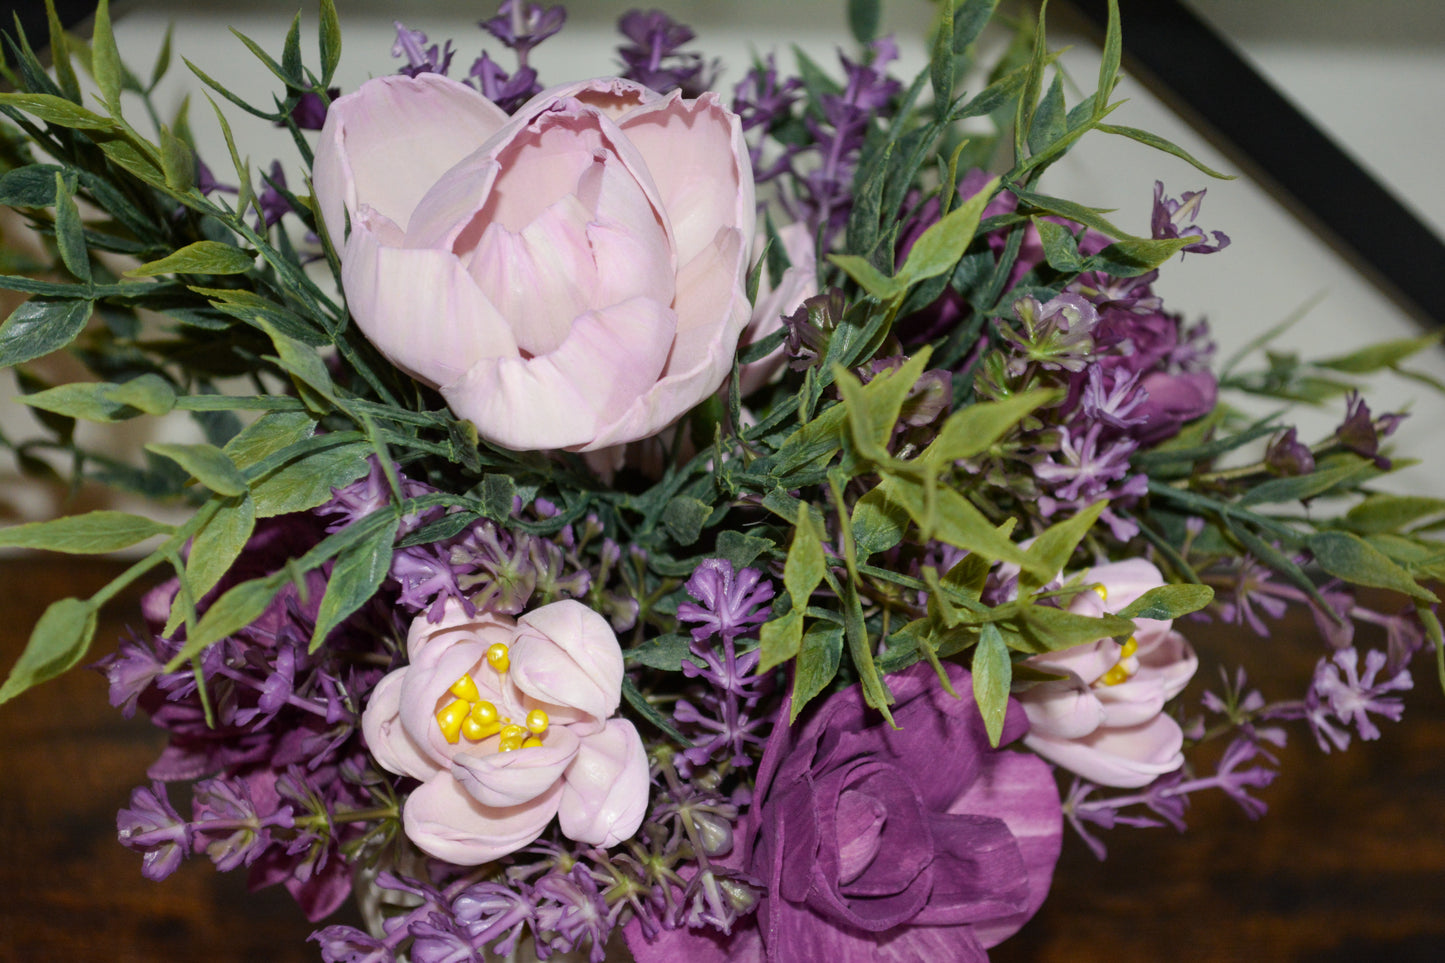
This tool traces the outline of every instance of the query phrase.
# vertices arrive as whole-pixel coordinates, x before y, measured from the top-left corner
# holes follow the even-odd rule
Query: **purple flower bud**
[[[1283,476],[1295,476],[1309,474],[1315,470],[1315,460],[1310,448],[1297,440],[1297,428],[1290,427],[1268,445],[1264,460],[1271,473]]]
[[[129,807],[118,812],[117,827],[120,844],[143,854],[143,876],[154,881],[162,880],[174,872],[191,847],[192,840],[190,827],[179,815],[170,802],[164,784],[154,781],[150,787],[139,787],[133,790]]]
[[[1151,222],[1152,236],[1156,239],[1199,238],[1197,242],[1183,248],[1181,252],[1212,253],[1223,249],[1231,243],[1229,237],[1220,231],[1213,231],[1214,244],[1207,243],[1205,231],[1193,223],[1198,213],[1206,191],[1185,192],[1178,201],[1165,196],[1162,182],[1156,181]]]

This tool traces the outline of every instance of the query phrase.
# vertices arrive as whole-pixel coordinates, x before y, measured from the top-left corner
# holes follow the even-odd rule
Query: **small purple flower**
[[[138,787],[132,791],[129,807],[120,811],[116,820],[120,844],[143,854],[143,876],[158,882],[172,874],[191,849],[192,836],[189,824],[182,819],[170,802],[165,786],[160,782],[153,782],[150,787]]]
[[[473,65],[468,74],[475,82],[481,93],[507,113],[512,113],[533,96],[542,90],[536,70],[528,66],[519,67],[514,73],[509,74],[489,57],[484,51]]]
[[[1315,470],[1315,459],[1309,447],[1298,441],[1296,428],[1292,426],[1271,442],[1266,451],[1264,460],[1271,473],[1282,476],[1295,476],[1309,474]]]
[[[408,62],[397,71],[411,78],[423,73],[436,73],[446,76],[454,54],[451,41],[447,40],[444,50],[435,44],[427,48],[427,35],[420,31],[411,31],[398,21],[393,23],[398,34],[392,49],[392,57],[405,57]]]
[[[330,103],[342,94],[340,88],[332,87],[327,90],[325,98],[313,91],[308,91],[302,94],[289,115],[298,127],[304,130],[322,130]],[[277,126],[284,126],[278,122]]]
[[[548,949],[557,952],[573,952],[584,946],[588,946],[590,963],[603,963],[606,957],[606,947],[614,921],[595,881],[580,864],[567,873],[554,871],[539,879],[534,889],[537,897],[537,931],[549,934]]]
[[[454,917],[467,928],[468,934],[474,945],[491,944],[492,953],[508,958],[513,954],[519,940],[534,923],[537,910],[529,887],[521,883],[480,882],[467,887],[452,903]]]
[[[709,88],[716,70],[716,64],[710,70],[700,54],[680,51],[681,47],[695,39],[695,33],[690,28],[673,20],[664,12],[655,9],[650,11],[630,10],[619,19],[618,30],[631,41],[616,48],[625,68],[621,76],[664,94],[679,88],[686,97],[696,97]]]
[[[194,803],[195,847],[203,850],[223,872],[254,863],[271,843],[270,829],[275,828],[290,828],[293,823],[289,806],[284,806],[264,816],[260,814],[248,783],[241,779],[230,780],[216,778],[196,783]]]
[[[525,67],[529,51],[562,29],[566,20],[566,9],[561,6],[546,7],[521,0],[501,0],[496,16],[480,22],[480,26],[518,54],[519,64]]]
[[[356,928],[345,925],[332,925],[312,933],[308,939],[319,944],[321,957],[324,963],[394,963],[395,955],[385,943]]]
[[[1183,248],[1182,252],[1211,253],[1224,249],[1231,243],[1229,237],[1220,231],[1211,232],[1215,243],[1207,243],[1207,236],[1204,230],[1193,223],[1198,213],[1206,191],[1185,192],[1178,201],[1165,196],[1163,183],[1156,180],[1151,221],[1152,236],[1156,239],[1198,238],[1198,241]]]
[[[1407,691],[1414,686],[1408,668],[1402,666],[1392,675],[1377,681],[1388,660],[1384,651],[1367,650],[1362,673],[1356,649],[1349,648],[1319,662],[1311,688],[1306,700],[1306,716],[1323,751],[1330,751],[1326,738],[1341,750],[1347,748],[1350,738],[1348,726],[1352,724],[1360,737],[1367,741],[1378,739],[1381,734],[1370,714],[1398,722],[1404,711],[1403,701],[1389,693]],[[1346,727],[1334,726],[1332,716]]]
[[[279,160],[272,162],[266,175],[266,186],[258,198],[258,203],[262,216],[264,227],[268,228],[274,225],[286,214],[292,210],[291,204],[282,192],[288,190],[284,170]]]
[[[1335,437],[1343,447],[1373,461],[1382,470],[1388,470],[1391,462],[1379,454],[1380,440],[1394,433],[1405,416],[1401,413],[1387,414],[1374,419],[1368,406],[1358,391],[1351,391],[1347,397],[1347,410],[1345,419],[1336,430]]]
[[[678,620],[695,624],[691,631],[694,641],[702,641],[713,635],[733,640],[765,622],[771,611],[767,604],[775,596],[772,581],[764,580],[760,571],[748,567],[736,573],[731,563],[724,559],[707,559],[700,564],[686,584],[685,591],[700,604],[685,602],[678,605]]]

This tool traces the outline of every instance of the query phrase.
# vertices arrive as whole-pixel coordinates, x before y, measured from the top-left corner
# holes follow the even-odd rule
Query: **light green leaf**
[[[1064,521],[1052,525],[1037,537],[1026,552],[1034,562],[1033,570],[1020,571],[1018,597],[1026,598],[1057,576],[1067,564],[1081,541],[1091,530],[1108,503],[1106,499],[1093,503]],[[1045,575],[1036,573],[1054,573]]]
[[[1184,583],[1159,586],[1149,590],[1115,614],[1120,618],[1166,620],[1175,619],[1202,609],[1212,601],[1214,594],[1212,588],[1201,584]]]
[[[885,551],[902,541],[910,518],[905,507],[889,497],[886,489],[874,488],[857,500],[851,514],[851,522],[855,543],[862,558]]]
[[[668,532],[679,545],[688,546],[696,542],[706,521],[712,512],[712,506],[696,498],[680,496],[670,500],[662,512],[661,521]]]
[[[57,246],[63,263],[71,275],[84,282],[89,282],[92,278],[88,249],[81,220],[74,200],[72,180],[58,171],[55,175],[56,198],[55,203],[56,211],[55,226]]]
[[[131,277],[150,277],[169,274],[230,275],[246,273],[254,266],[254,256],[231,245],[215,241],[198,241],[184,247],[165,257],[129,270],[124,275]]]
[[[1389,368],[1418,353],[1438,345],[1445,336],[1445,332],[1436,332],[1422,337],[1393,340],[1375,343],[1348,354],[1311,362],[1314,366],[1352,374],[1366,374]]]
[[[222,449],[206,444],[151,443],[145,446],[146,450],[176,462],[187,471],[201,484],[219,494],[226,496],[237,496],[247,493],[247,483],[240,471]]]
[[[227,499],[194,536],[187,558],[184,579],[192,601],[198,601],[214,588],[239,556],[254,531],[255,523],[255,507],[248,495]],[[185,606],[178,594],[163,634],[169,637],[180,627],[185,616]]]
[[[1105,638],[1125,636],[1133,632],[1134,626],[1128,619],[1108,614],[1097,618],[1046,605],[1022,605],[1019,609],[1019,634],[1014,643],[1023,650],[1034,654],[1068,648]]]
[[[172,57],[173,23],[169,23],[163,36],[162,43],[153,66],[147,91],[154,91],[169,69]]]
[[[343,551],[333,567],[318,613],[316,623],[310,643],[310,651],[315,652],[320,648],[329,633],[373,597],[387,574],[392,560],[394,544],[400,520],[394,509],[382,509],[391,512],[391,519],[365,540]]]
[[[123,72],[119,54],[113,35],[107,0],[100,0],[93,19],[91,50],[91,61],[92,73],[101,94],[112,116],[119,117],[120,113],[119,101]]]
[[[1352,584],[1393,590],[1428,603],[1439,601],[1434,594],[1418,584],[1410,574],[1381,552],[1357,536],[1349,533],[1333,531],[1313,533],[1305,543],[1318,565],[1329,574]]]
[[[1012,664],[1007,647],[998,627],[992,623],[984,623],[972,660],[972,677],[973,693],[992,746],[999,747],[1006,714],[1012,675]]]
[[[1152,271],[1186,247],[1197,242],[1197,238],[1191,237],[1155,239],[1126,238],[1113,243],[1085,261],[1085,269],[1104,271],[1117,277],[1133,277]]]
[[[842,626],[825,622],[815,622],[804,634],[795,661],[789,724],[795,721],[805,706],[828,686],[837,674],[844,645],[844,630]]]
[[[335,404],[335,387],[323,361],[316,351],[308,345],[281,332],[265,319],[257,319],[257,324],[268,334],[277,350],[279,363],[297,380],[317,393],[323,398]]]
[[[245,428],[224,446],[223,451],[240,469],[245,469],[280,451],[313,435],[316,428],[316,421],[309,413],[301,411],[270,411]]]
[[[96,629],[96,611],[89,603],[73,598],[65,598],[52,603],[43,614],[35,626],[24,650],[0,689],[0,704],[7,702],[33,686],[58,676],[80,662],[85,656]]]
[[[669,718],[657,709],[637,687],[630,677],[623,675],[621,693],[631,708],[676,744],[685,747],[689,747],[693,744],[675,728]]]
[[[1094,129],[1106,133],[1123,136],[1176,157],[1190,164],[1198,170],[1211,177],[1224,180],[1234,180],[1235,176],[1218,171],[1208,166],[1185,150],[1172,142],[1151,132],[1131,127],[1100,123],[1095,125]]]
[[[174,528],[143,517],[118,511],[102,510],[79,515],[0,528],[0,547],[41,549],[74,554],[100,554],[124,549],[157,535],[170,534]]]
[[[762,673],[793,658],[798,654],[802,642],[804,622],[802,610],[795,608],[784,615],[770,620],[761,627],[759,635],[760,641],[760,658],[758,671]]]
[[[886,477],[879,487],[885,489],[887,497],[903,505],[926,535],[956,547],[979,553],[993,561],[1008,561],[1026,568],[1035,564],[1022,549],[999,532],[989,520],[959,492],[946,486],[934,490],[931,513],[924,484],[914,479],[896,475]],[[1056,572],[1038,572],[1050,579]]]
[[[946,117],[950,109],[955,85],[958,60],[954,51],[955,6],[953,0],[945,0],[940,6],[937,23],[937,31],[932,52],[930,76],[937,116],[941,119]]]
[[[367,442],[355,442],[327,447],[298,457],[253,483],[252,492],[258,519],[310,509],[326,502],[332,496],[332,489],[343,487],[369,471],[370,467],[367,457],[372,450]]]
[[[196,159],[188,143],[170,129],[163,126],[160,130],[160,151],[162,168],[166,184],[173,190],[179,193],[185,193],[193,187],[196,170]]]
[[[285,577],[272,575],[247,581],[234,586],[217,598],[200,618],[181,651],[166,666],[166,672],[175,671],[210,645],[248,626],[264,613],[285,582]]]
[[[1376,494],[1347,511],[1343,520],[1348,527],[1360,534],[1371,534],[1395,532],[1424,519],[1445,514],[1445,499],[1422,496],[1408,496],[1385,494]]]
[[[10,367],[44,356],[65,347],[75,340],[84,329],[92,313],[92,303],[86,300],[77,300],[33,297],[16,307],[0,329],[0,367]]]
[[[952,271],[973,240],[983,211],[997,191],[1000,178],[994,177],[979,191],[928,228],[913,245],[895,283],[906,286]]]
[[[1083,258],[1079,254],[1077,243],[1073,231],[1055,221],[1042,217],[1033,217],[1031,222],[1039,234],[1045,259],[1050,266],[1063,273],[1079,273],[1085,269]]]
[[[864,258],[854,255],[829,254],[828,259],[844,271],[868,294],[883,302],[891,301],[902,294],[906,286],[896,279],[885,275]]]
[[[142,413],[137,409],[110,399],[109,391],[116,386],[106,383],[78,382],[58,386],[33,393],[19,399],[29,406],[74,418],[105,423],[128,419]]]
[[[72,62],[69,44],[70,40],[63,27],[57,14],[53,0],[45,0],[49,32],[49,45],[52,65],[58,82],[65,96],[78,103],[81,96],[80,86]]]
[[[321,87],[328,87],[339,63],[342,49],[342,34],[334,0],[321,0],[320,13],[319,51],[322,70]]]
[[[98,130],[112,130],[116,128],[115,122],[109,118],[96,114],[65,98],[49,94],[2,92],[0,96],[0,105],[13,107],[55,126],[75,129]]]
[[[1122,57],[1122,34],[1117,0],[1108,0],[1105,38],[1098,79],[1098,87],[1094,96],[1093,113],[1096,118],[1104,115],[1111,94],[1116,84]]]
[[[109,401],[130,407],[149,415],[164,415],[174,409],[176,402],[175,390],[166,379],[157,374],[148,373],[119,384],[106,386],[103,394]]]
[[[1011,395],[998,401],[978,402],[962,408],[950,415],[934,440],[920,457],[935,470],[942,471],[957,461],[981,455],[1006,435],[1031,413],[1058,400],[1061,393],[1055,389],[1035,389]]]
[[[890,461],[887,445],[906,399],[925,369],[931,350],[925,346],[900,367],[878,375],[865,386],[849,371],[840,365],[834,366],[834,380],[845,405],[854,445],[860,454],[874,462]]]

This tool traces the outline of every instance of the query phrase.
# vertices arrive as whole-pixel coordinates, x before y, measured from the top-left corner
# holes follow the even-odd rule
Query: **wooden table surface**
[[[1442,959],[1445,943],[1445,704],[1431,664],[1421,659],[1403,724],[1386,726],[1382,740],[1326,756],[1299,730],[1281,755],[1282,777],[1261,793],[1272,809],[1262,822],[1249,822],[1233,804],[1210,795],[1197,800],[1189,815],[1192,831],[1118,829],[1106,836],[1111,856],[1100,865],[1076,838],[1068,837],[1049,902],[1024,932],[993,952],[994,961],[1401,961]],[[319,959],[306,937],[313,929],[280,888],[248,895],[242,873],[217,874],[206,860],[193,858],[162,884],[140,875],[140,858],[115,842],[115,816],[163,744],[162,734],[141,717],[126,721],[107,704],[105,680],[95,672],[79,669],[0,708],[0,960],[81,963],[280,961]],[[48,600],[96,590],[120,569],[116,563],[42,557],[0,561],[0,660],[7,671]],[[1196,646],[1245,660],[1257,685],[1292,698],[1319,652],[1307,622],[1293,633],[1284,628],[1266,645],[1221,628],[1190,627]],[[118,599],[102,616],[94,657],[101,657],[136,614],[136,592]]]

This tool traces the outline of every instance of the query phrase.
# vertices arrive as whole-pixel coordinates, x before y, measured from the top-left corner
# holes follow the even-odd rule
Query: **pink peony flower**
[[[1038,684],[1018,695],[1031,725],[1024,744],[1045,758],[1098,784],[1119,787],[1139,787],[1181,767],[1183,732],[1175,720],[1163,714],[1165,703],[1185,688],[1199,662],[1188,642],[1165,620],[1136,619],[1137,632],[1124,647],[1110,638],[1030,658],[1027,665],[1065,675],[1063,679]],[[1073,599],[1069,610],[1097,617],[1105,612],[1117,612],[1150,589],[1165,583],[1156,566],[1140,558],[1097,566],[1086,573],[1083,580],[1101,585],[1104,592],[1083,591]]]
[[[315,155],[314,184],[318,207],[340,256],[349,310],[361,331],[396,365],[439,390],[455,413],[472,421],[483,438],[508,448],[592,450],[649,437],[713,393],[729,373],[740,334],[751,318],[744,288],[755,221],[753,178],[738,119],[710,92],[694,100],[661,95],[621,78],[587,81],[549,89],[509,116],[468,86],[430,73],[374,79],[332,105]]]
[[[566,599],[534,610],[516,621],[484,612],[468,618],[460,606],[450,601],[439,623],[417,618],[408,635],[408,665],[382,678],[363,714],[362,728],[373,757],[386,770],[422,781],[404,804],[403,823],[407,836],[426,853],[459,865],[485,864],[534,841],[555,816],[569,839],[606,847],[630,838],[640,825],[647,805],[649,778],[646,753],[632,723],[612,716],[619,704],[624,664],[619,644],[605,618],[578,602]]]

